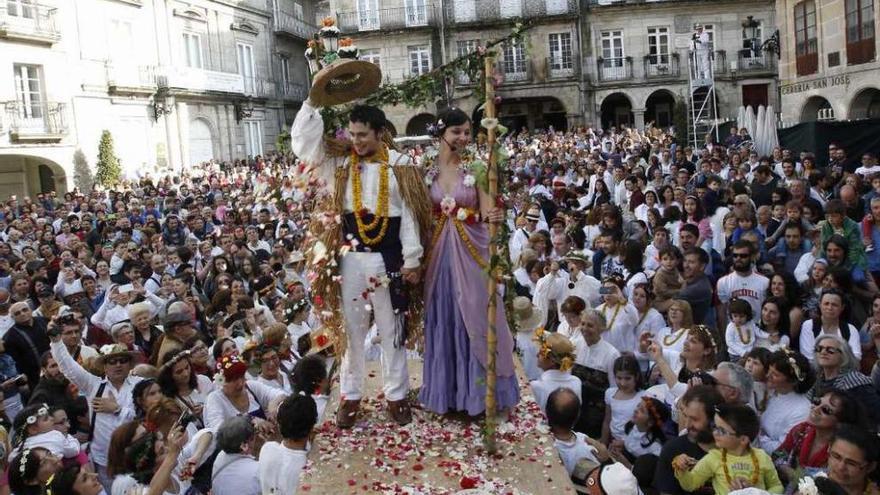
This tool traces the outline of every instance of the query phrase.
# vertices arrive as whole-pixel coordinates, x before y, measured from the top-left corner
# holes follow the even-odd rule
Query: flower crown
[[[717,345],[713,336],[709,328],[704,325],[696,325],[691,329],[699,332],[704,333],[708,339],[712,348],[717,350]]]
[[[539,355],[550,360],[559,365],[559,371],[569,371],[573,366],[575,358],[574,354],[570,352],[562,352],[554,351],[547,339],[547,332],[542,328],[535,329],[535,339],[540,345]]]
[[[433,137],[437,137],[441,136],[446,126],[442,119],[438,119],[436,123],[428,124],[426,128],[428,135]]]
[[[656,404],[655,399],[647,396],[643,396],[641,400],[644,404],[648,412],[654,421],[656,425],[662,426],[664,422],[663,418],[658,409]]]
[[[791,366],[796,378],[798,382],[803,382],[804,378],[804,373],[800,366],[799,366],[792,350],[787,348],[783,348],[782,350],[787,357],[788,364]]]
[[[27,417],[26,420],[26,425],[32,425],[37,422],[38,418],[48,416],[49,413],[47,404],[43,403],[41,407],[37,410],[35,414]]]
[[[160,372],[164,370],[177,364],[181,359],[186,358],[190,358],[192,354],[192,350],[184,350],[175,355],[175,356],[164,363],[160,368]]]
[[[19,472],[23,478],[26,472],[28,459],[31,452],[31,448],[27,446],[22,452],[20,457],[19,468]]]

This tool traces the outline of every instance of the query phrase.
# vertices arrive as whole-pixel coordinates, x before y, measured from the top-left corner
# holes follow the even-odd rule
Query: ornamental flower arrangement
[[[322,27],[319,31],[319,35],[323,42],[325,51],[330,52],[337,52],[340,33],[339,29],[336,25],[336,21],[331,17],[325,17],[322,21]]]
[[[339,42],[339,46],[338,53],[339,57],[343,59],[357,59],[359,54],[359,50],[351,38],[344,38]]]
[[[319,61],[318,63],[319,56],[319,52],[320,48],[316,40],[309,40],[307,44],[307,48],[304,54],[307,61],[309,65],[309,69],[312,74],[316,73],[320,70]]]

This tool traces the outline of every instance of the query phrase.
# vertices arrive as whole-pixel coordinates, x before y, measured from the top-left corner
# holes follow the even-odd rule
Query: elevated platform
[[[378,362],[367,362],[367,389],[357,425],[350,430],[341,430],[335,424],[335,412],[339,401],[338,386],[334,387],[323,423],[319,425],[308,464],[300,480],[300,491],[304,493],[329,494],[362,494],[366,493],[443,495],[459,493],[512,494],[575,494],[575,490],[553,446],[553,441],[522,371],[518,371],[522,399],[510,416],[510,421],[500,424],[498,430],[498,453],[492,457],[483,451],[481,431],[483,423],[445,417],[414,408],[412,424],[401,427],[388,420],[381,391],[381,375]],[[412,390],[421,385],[422,363],[411,359],[408,363]]]

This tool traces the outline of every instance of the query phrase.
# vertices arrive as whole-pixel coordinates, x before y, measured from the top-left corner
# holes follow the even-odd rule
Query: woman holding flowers
[[[484,163],[469,156],[468,149],[472,131],[470,119],[460,109],[450,108],[441,113],[436,123],[428,129],[439,142],[439,153],[425,158],[426,178],[434,208],[434,231],[426,274],[425,306],[426,310],[423,384],[418,398],[426,409],[440,414],[461,411],[475,417],[485,411],[485,371],[487,359],[488,304],[487,283],[488,245],[490,241],[487,222],[500,223],[505,219],[505,212],[496,206],[485,185],[486,168]],[[502,304],[497,304],[496,320],[498,341],[496,359],[496,399],[498,410],[502,411],[517,404],[519,396],[513,361],[513,339],[507,325]],[[485,125],[498,125],[494,120]]]

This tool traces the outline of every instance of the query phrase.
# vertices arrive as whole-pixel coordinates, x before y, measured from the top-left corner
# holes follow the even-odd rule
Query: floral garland
[[[747,328],[744,336],[742,330],[741,325],[735,324],[735,328],[738,335],[743,344],[746,345],[750,344],[751,340],[751,333]]]
[[[459,173],[463,175],[463,185],[466,187],[473,187],[477,182],[477,178],[474,172],[479,172],[480,167],[485,170],[485,163],[479,160],[475,160],[471,150],[467,150],[463,153],[458,166]],[[421,159],[422,166],[426,169],[425,182],[428,187],[432,186],[439,172],[439,167],[436,162],[439,153],[435,148],[431,148],[423,154]]]
[[[663,342],[664,346],[669,347],[673,345],[677,342],[684,336],[689,333],[687,328],[682,328],[677,333],[671,333],[663,338]],[[675,335],[674,339],[670,340],[670,337],[672,337]]]
[[[568,371],[573,367],[575,356],[571,353],[566,353],[554,352],[547,340],[547,335],[551,333],[545,331],[544,328],[540,327],[534,331],[534,340],[540,344],[538,355],[543,358],[547,358],[559,365],[561,371]]]
[[[352,176],[353,200],[353,207],[356,224],[360,238],[367,246],[374,246],[380,243],[386,235],[389,223],[388,211],[389,207],[389,161],[387,148],[382,146],[377,154],[381,165],[379,172],[379,187],[376,211],[371,222],[364,224],[364,218],[368,213],[362,203],[361,167],[360,158],[352,149],[350,165]],[[379,233],[374,237],[369,237],[368,232],[380,227]]]

